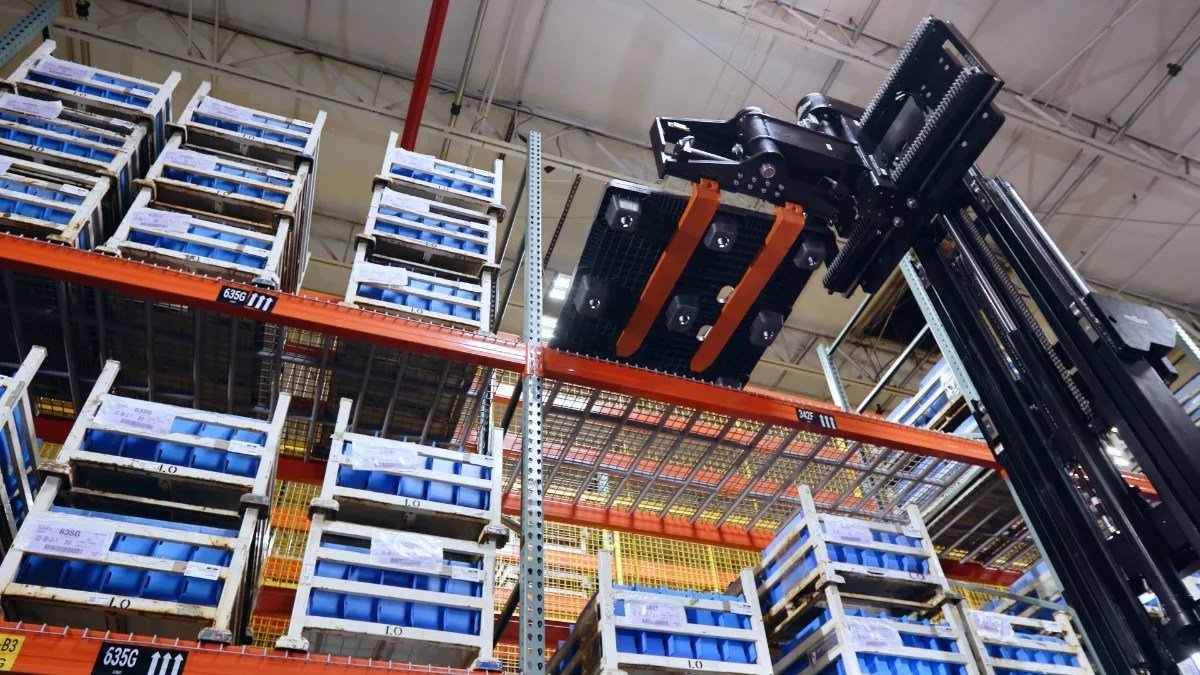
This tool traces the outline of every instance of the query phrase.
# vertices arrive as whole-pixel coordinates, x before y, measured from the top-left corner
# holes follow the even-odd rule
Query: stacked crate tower
[[[163,149],[144,179],[137,181],[128,213],[100,250],[123,257],[156,263],[285,292],[298,291],[308,256],[308,244],[319,143],[326,114],[321,110],[312,122],[277,115],[230,103],[210,95],[211,84],[203,82],[176,122],[168,124]]]
[[[43,482],[0,569],[0,609],[5,620],[243,645],[252,640],[248,628],[266,548],[269,503],[289,397],[281,395],[270,419],[266,421],[127,398],[113,393],[121,364],[110,360],[103,368],[57,458],[38,467]]]

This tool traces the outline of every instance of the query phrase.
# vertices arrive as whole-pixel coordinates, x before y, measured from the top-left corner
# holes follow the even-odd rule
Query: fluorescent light
[[[557,318],[543,316],[541,326],[544,339],[551,337],[554,333],[557,323]]]
[[[549,298],[559,300],[565,300],[573,278],[569,275],[557,274],[551,286],[549,293]]]

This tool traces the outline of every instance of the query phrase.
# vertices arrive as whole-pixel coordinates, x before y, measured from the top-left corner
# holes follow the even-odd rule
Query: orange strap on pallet
[[[720,203],[720,188],[716,182],[708,179],[692,184],[692,195],[675,231],[643,290],[638,304],[617,342],[616,352],[618,356],[627,357],[637,351],[657,318],[696,247],[702,239]]]
[[[724,348],[728,340],[745,316],[793,245],[805,225],[805,218],[801,206],[789,203],[783,206],[776,206],[776,218],[759,252],[723,306],[720,316],[706,336],[690,362],[690,369],[694,372],[702,372],[710,366]]]

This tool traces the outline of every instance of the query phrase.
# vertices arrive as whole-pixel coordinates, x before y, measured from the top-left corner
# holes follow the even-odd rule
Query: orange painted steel
[[[712,365],[778,268],[805,226],[805,219],[802,208],[794,204],[790,203],[776,207],[776,218],[761,248],[739,282],[724,303],[719,316],[693,356],[689,367],[694,372],[702,372]]]
[[[691,198],[680,219],[678,225],[642,292],[637,306],[617,342],[616,353],[622,357],[628,357],[637,351],[659,315],[671,292],[690,259],[696,247],[702,239],[720,203],[720,189],[716,182],[708,179],[702,179],[699,183],[692,184]]]
[[[9,235],[0,235],[0,268],[92,286],[115,292],[247,318],[398,349],[520,372],[524,370],[526,349],[520,342],[490,337],[349,307],[312,297],[279,293],[268,293],[245,285]],[[221,302],[218,298],[223,287],[233,287],[243,291],[263,293],[277,300],[269,313],[248,307]]]

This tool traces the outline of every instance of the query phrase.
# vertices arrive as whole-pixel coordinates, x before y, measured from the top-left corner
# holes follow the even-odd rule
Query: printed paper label
[[[129,221],[131,228],[149,229],[172,232],[188,233],[191,218],[189,214],[156,210],[143,207],[138,207],[130,210],[126,217]]]
[[[251,109],[238,105],[219,100],[209,96],[204,99],[197,108],[199,112],[208,114],[240,122],[252,122],[255,112]]]
[[[403,268],[377,264],[364,261],[356,264],[353,271],[359,283],[377,284],[387,286],[406,287],[408,282],[407,271]]]
[[[847,622],[847,627],[852,645],[858,648],[876,650],[903,647],[903,641],[897,629],[884,620],[876,620],[854,617],[848,617]]]
[[[494,463],[492,456],[473,453],[464,453],[466,459],[469,464],[486,467],[491,467]]]
[[[109,550],[116,532],[115,527],[103,523],[87,522],[85,527],[80,525],[79,520],[59,518],[48,515],[39,518],[33,525],[33,529],[27,533],[25,528],[22,529],[23,541],[20,548],[31,553],[36,553],[66,555],[94,560],[103,560]]]
[[[730,611],[735,614],[750,616],[753,615],[753,608],[749,603],[739,602],[730,602]]]
[[[995,640],[1007,641],[1015,637],[1013,628],[1006,615],[970,610],[970,617],[978,633],[985,638]]]
[[[437,574],[441,572],[444,561],[443,549],[436,541],[421,535],[399,532],[382,531],[372,534],[370,556],[370,560],[372,564],[423,571]]]
[[[13,163],[13,158],[8,157],[0,156],[0,174],[6,173],[11,167]]]
[[[920,539],[922,538],[922,534],[920,530],[912,526],[904,526],[902,531],[904,535],[911,538]]]
[[[429,202],[421,198],[415,196],[393,191],[385,188],[382,193],[380,201],[381,206],[388,208],[415,214],[424,214],[429,213]]]
[[[163,152],[163,163],[191,170],[211,173],[215,171],[217,161],[216,157],[189,150],[177,149],[171,149]]]
[[[222,567],[217,565],[202,563],[193,561],[189,561],[186,566],[184,572],[185,576],[211,580],[218,580],[222,571]]]
[[[230,440],[228,447],[229,452],[254,456],[260,456],[265,449],[264,446],[259,445],[245,441],[239,440]]]
[[[91,80],[96,72],[96,68],[58,59],[48,56],[39,61],[32,69],[35,72],[61,78],[85,81]]]
[[[425,462],[418,452],[419,445],[376,438],[363,437],[352,439],[351,465],[354,470],[373,471],[381,471],[393,473],[408,473],[425,469]]]
[[[400,164],[409,168],[421,171],[430,172],[434,171],[436,161],[433,156],[411,152],[402,148],[393,148],[389,157],[390,164]]]
[[[0,94],[0,108],[28,115],[49,119],[56,119],[62,113],[63,105],[61,101],[47,101],[25,97],[10,93]]]
[[[288,180],[292,177],[288,173],[281,171],[270,169],[266,171],[266,172],[269,177],[285,180]]]
[[[452,579],[476,582],[482,582],[482,570],[473,568],[467,568],[455,566],[451,566],[450,569]]]
[[[306,564],[302,566],[299,582],[302,584],[306,584],[311,583],[314,575],[315,566],[311,564]]]
[[[874,541],[871,531],[867,525],[853,519],[837,516],[825,516],[824,520],[826,532],[830,537],[849,542],[860,543],[870,543]]]
[[[297,119],[291,120],[291,124],[305,128],[312,129],[314,126],[314,124],[303,120]]]
[[[132,130],[135,126],[134,123],[121,119],[117,118],[113,118],[110,120],[113,125],[118,126]]]
[[[78,196],[87,196],[90,191],[85,188],[70,184],[63,184],[60,188],[61,192]]]
[[[90,605],[109,605],[112,596],[98,594],[88,594],[86,602]]]
[[[157,404],[137,400],[111,396],[106,396],[103,400],[100,408],[94,420],[101,425],[132,428],[156,434],[169,434],[176,414],[171,410]]]
[[[957,634],[953,627],[946,625],[935,626],[935,632],[938,637],[949,638],[958,638]]]
[[[683,604],[665,602],[652,594],[639,594],[635,596],[625,596],[625,615],[633,623],[640,626],[659,628],[679,628],[686,624],[686,613]]]

